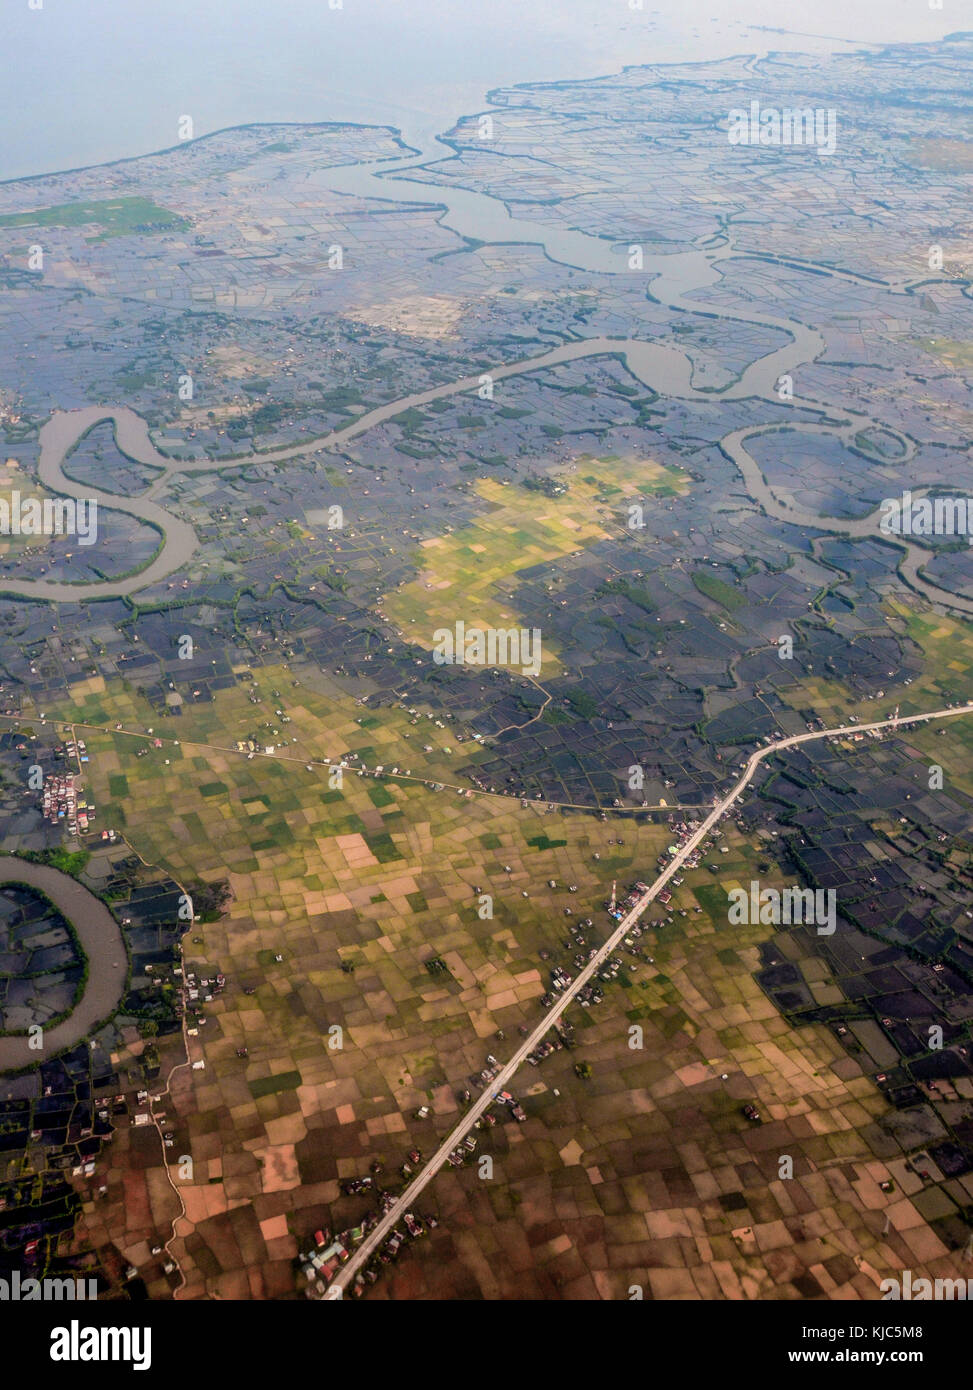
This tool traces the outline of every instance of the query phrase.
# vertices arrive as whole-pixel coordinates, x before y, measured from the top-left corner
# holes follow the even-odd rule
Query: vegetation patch
[[[189,220],[140,196],[128,196],[108,200],[70,203],[0,216],[0,227],[32,227],[36,226],[81,227],[93,225],[102,229],[96,240],[126,234],[190,228],[191,224]]]
[[[693,584],[700,593],[716,602],[729,612],[735,611],[746,604],[746,597],[726,582],[706,571],[697,570],[692,573]]]
[[[294,1070],[274,1076],[257,1079],[248,1083],[249,1089],[254,1099],[281,1092],[295,1089],[302,1084],[302,1079],[299,1071]]]

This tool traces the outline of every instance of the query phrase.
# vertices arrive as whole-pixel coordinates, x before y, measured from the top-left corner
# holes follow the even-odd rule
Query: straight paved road
[[[406,1212],[412,1210],[421,1193],[443,1165],[451,1151],[460,1144],[486,1109],[493,1104],[496,1093],[507,1087],[517,1070],[578,994],[610,956],[644,912],[721,819],[727,814],[753,779],[762,761],[788,748],[829,737],[895,729],[936,719],[973,714],[973,700],[963,707],[866,723],[848,724],[839,727],[789,736],[757,750],[748,760],[743,772],[729,794],[717,804],[630,912],[622,920],[589,964],[578,974],[481,1095],[468,1110],[386,1214],[338,1272],[327,1290],[326,1299],[342,1299],[342,1294]]]

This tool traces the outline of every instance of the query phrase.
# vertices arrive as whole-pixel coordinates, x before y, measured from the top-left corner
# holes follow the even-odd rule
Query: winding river
[[[73,926],[88,962],[88,976],[81,999],[66,1019],[43,1031],[43,1048],[30,1049],[26,1034],[0,1035],[0,1072],[17,1071],[36,1065],[88,1038],[115,1011],[123,996],[128,974],[128,959],[120,926],[105,904],[74,878],[52,867],[5,855],[0,860],[0,887],[10,884],[26,885],[43,893]]]
[[[177,460],[160,454],[152,444],[145,419],[126,407],[93,407],[54,413],[40,431],[39,478],[49,490],[78,499],[95,498],[99,506],[126,513],[156,528],[163,536],[162,546],[148,565],[136,573],[103,581],[79,583],[0,579],[0,594],[60,602],[128,596],[171,575],[187,564],[198,549],[193,527],[154,500],[175,475],[281,462],[324,449],[334,449],[412,407],[421,407],[441,398],[478,390],[479,374],[407,395],[367,412],[347,426],[306,442],[225,460]],[[795,320],[756,314],[733,314],[685,296],[719,283],[721,262],[736,258],[728,245],[666,254],[644,252],[643,271],[656,301],[679,310],[783,331],[790,341],[748,365],[738,378],[721,389],[697,389],[690,356],[673,346],[633,339],[596,338],[569,342],[535,356],[490,369],[494,382],[589,357],[620,355],[634,377],[664,397],[696,401],[764,399],[780,404],[775,390],[780,377],[819,357],[826,347],[821,333]],[[538,245],[551,260],[585,271],[630,275],[624,247],[587,233],[514,216],[500,199],[466,189],[425,183],[403,176],[430,160],[431,153],[416,151],[393,160],[337,166],[314,172],[310,177],[338,194],[422,205],[437,209],[441,223],[461,236],[482,242]],[[80,485],[64,474],[63,461],[88,430],[110,419],[120,450],[138,462],[163,470],[143,495],[125,498]],[[781,502],[746,447],[747,440],[776,427],[757,424],[727,434],[720,447],[738,468],[748,493],[770,517],[800,528],[858,539],[879,539],[878,511],[854,520],[834,518]],[[932,553],[901,537],[885,537],[900,553],[899,573],[907,584],[935,603],[973,616],[973,602],[935,584],[919,572]],[[896,436],[909,459],[915,451],[910,441],[884,423],[845,409],[837,420],[823,402],[793,398],[793,406],[816,413],[821,423],[795,422],[794,431],[826,433],[847,441],[866,428],[880,428]],[[815,272],[831,274],[827,266],[813,266]]]

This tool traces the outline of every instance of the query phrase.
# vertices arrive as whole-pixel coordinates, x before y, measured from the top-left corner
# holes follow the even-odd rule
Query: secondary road
[[[248,752],[239,748],[195,741],[160,737],[159,741],[164,747],[180,747],[224,754],[250,759],[271,757],[278,761],[299,764],[308,769],[315,768],[331,770],[340,765],[349,775],[364,776],[406,784],[429,785],[439,781],[433,776],[385,771],[381,773],[341,761],[275,750],[273,754]],[[703,804],[667,803],[617,807],[579,803],[553,802],[533,799],[528,804],[540,810],[549,807],[634,817],[649,811],[662,810],[670,812],[703,810]],[[98,725],[57,718],[46,714],[43,718],[23,713],[17,715],[0,715],[0,721],[16,726],[32,725],[35,719],[43,725],[49,723],[76,730],[130,737],[147,744],[156,737],[140,731],[108,725]],[[474,786],[439,782],[444,789],[476,797],[507,801],[525,800],[521,792],[493,791]]]
[[[325,1297],[331,1300],[343,1298],[342,1294],[406,1212],[413,1209],[418,1197],[486,1110],[493,1104],[496,1093],[506,1088],[530,1052],[534,1050],[584,986],[590,981],[653,901],[743,793],[764,760],[794,746],[825,738],[899,728],[932,720],[973,713],[973,700],[961,707],[867,723],[857,723],[789,736],[759,749],[748,758],[744,770],[728,795],[720,800],[626,916],[621,921],[591,961],[580,972],[466,1113],[431,1157],[334,1278]]]

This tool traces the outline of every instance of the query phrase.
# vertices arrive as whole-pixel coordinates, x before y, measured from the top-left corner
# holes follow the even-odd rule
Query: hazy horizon
[[[395,125],[411,143],[427,141],[463,114],[480,108],[492,87],[600,76],[629,65],[700,61],[745,52],[842,50],[855,45],[931,41],[973,26],[973,0],[945,0],[942,12],[929,9],[926,0],[857,0],[853,11],[844,0],[753,0],[694,0],[691,7],[643,0],[643,10],[631,10],[629,0],[491,0],[490,6],[461,12],[453,0],[342,0],[342,9],[330,9],[328,0],[293,0],[284,7],[269,8],[264,0],[225,0],[210,9],[195,0],[171,0],[162,10],[154,0],[46,0],[37,11],[24,4],[5,15],[9,53],[13,54],[0,103],[4,133],[0,179],[8,180],[124,158],[177,144],[179,117],[192,115],[196,137],[227,127],[248,123],[345,121]]]

